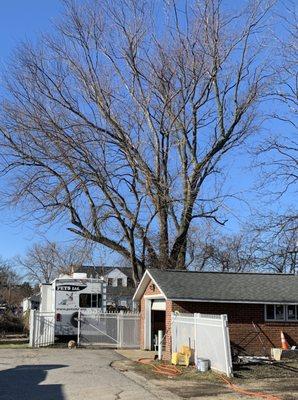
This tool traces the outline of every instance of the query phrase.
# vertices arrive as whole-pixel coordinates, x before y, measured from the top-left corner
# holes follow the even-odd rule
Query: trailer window
[[[92,293],[81,293],[79,297],[79,307],[82,308],[97,308],[101,307],[102,302],[102,298],[101,294]]]

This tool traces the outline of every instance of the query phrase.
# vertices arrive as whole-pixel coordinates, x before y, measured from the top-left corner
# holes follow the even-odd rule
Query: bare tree
[[[264,216],[252,226],[249,229],[253,230],[256,234],[255,246],[256,258],[256,265],[259,270],[280,273],[297,273],[298,263],[298,234],[297,219],[293,218],[293,214],[290,212],[286,212],[285,215],[273,214]]]
[[[197,270],[206,271],[239,272],[261,272],[284,273],[297,273],[298,263],[298,231],[296,222],[288,212],[283,215],[272,213],[270,215],[262,216],[255,214],[243,225],[238,233],[232,235],[228,235],[224,232],[211,226],[208,226],[192,235],[190,242],[194,244],[190,252],[193,256],[189,258],[189,266]]]
[[[266,58],[269,52],[265,22],[272,6],[265,1],[251,1],[241,9],[228,11],[228,5],[218,0],[184,1],[183,9],[173,0],[166,2],[127,0],[122,2],[106,1],[65,2],[66,16],[57,27],[56,35],[45,35],[37,48],[28,43],[22,46],[8,72],[7,87],[10,95],[2,101],[1,119],[3,172],[12,176],[14,183],[9,200],[30,207],[43,222],[51,222],[63,217],[70,222],[69,230],[77,235],[106,247],[129,260],[136,283],[148,265],[163,268],[185,268],[188,235],[190,227],[200,218],[211,218],[221,223],[222,194],[215,189],[216,180],[222,170],[224,157],[259,129],[258,107],[273,80]]]
[[[0,258],[0,299],[3,303],[3,301],[8,302],[10,305],[13,299],[14,301],[14,287],[20,283],[20,277],[15,271],[13,263],[10,261]]]
[[[271,116],[279,121],[274,130],[266,140],[258,147],[257,152],[259,156],[259,161],[262,166],[266,182],[272,185],[271,193],[281,197],[290,190],[297,194],[298,174],[298,142],[297,138],[298,124],[298,26],[297,6],[296,2],[288,1],[284,3],[284,12],[281,17],[281,26],[279,30],[279,34],[276,38],[276,47],[280,49],[280,62],[275,67],[275,73],[279,84],[272,89],[272,97],[273,112]]]
[[[191,267],[197,270],[204,271],[235,272],[247,272],[258,271],[257,247],[255,239],[255,235],[253,235],[248,231],[242,231],[238,234],[228,235],[213,228],[210,230],[205,230],[196,235],[194,250],[194,255],[192,260]]]
[[[82,247],[77,245],[63,246],[53,242],[49,242],[41,244],[35,244],[29,249],[24,257],[17,257],[16,261],[18,266],[22,268],[25,277],[32,283],[48,283],[59,276],[60,273],[69,274],[73,272],[73,268],[86,262],[90,261],[91,254],[89,247]]]

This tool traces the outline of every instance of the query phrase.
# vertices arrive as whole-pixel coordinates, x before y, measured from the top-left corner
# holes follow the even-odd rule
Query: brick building
[[[272,347],[280,347],[280,331],[283,331],[290,345],[298,345],[298,275],[274,274],[199,272],[151,269],[146,271],[132,299],[139,302],[141,317],[141,347],[148,350],[153,348],[153,339],[159,328],[165,332],[165,358],[169,358],[171,353],[171,333],[172,313],[176,311],[183,313],[227,314],[229,327],[231,344],[234,350],[241,354],[256,355],[262,355],[269,354]]]

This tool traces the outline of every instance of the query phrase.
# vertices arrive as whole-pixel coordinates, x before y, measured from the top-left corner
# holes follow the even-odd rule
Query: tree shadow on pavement
[[[67,365],[52,364],[54,365],[23,365],[0,371],[0,400],[64,400],[62,389],[62,385],[58,384],[39,384],[46,379],[48,369],[49,370],[67,367]]]

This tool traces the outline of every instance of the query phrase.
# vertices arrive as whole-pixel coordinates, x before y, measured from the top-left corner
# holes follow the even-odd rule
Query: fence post
[[[158,360],[162,360],[162,346],[163,332],[162,330],[158,330]]]
[[[78,322],[77,337],[77,345],[79,348],[80,344],[80,338],[81,322],[81,311],[79,307],[78,314]]]
[[[177,323],[174,313],[171,313],[171,330],[172,342],[171,344],[172,352],[177,352]]]
[[[117,346],[118,348],[122,348],[123,346],[123,319],[124,321],[123,314],[124,314],[123,311],[119,311],[121,312],[117,314]]]
[[[195,365],[197,365],[196,362],[197,364],[198,353],[197,355],[198,350],[197,335],[197,317],[199,314],[194,313],[194,361]]]
[[[29,318],[29,345],[30,347],[34,347],[35,341],[35,314],[36,310],[32,310],[31,308]]]
[[[231,356],[230,343],[228,326],[227,321],[227,315],[221,315],[222,328],[223,334],[223,338],[224,344],[223,342],[224,347],[226,364],[226,373],[228,377],[229,377],[233,376],[232,369],[232,363]]]

